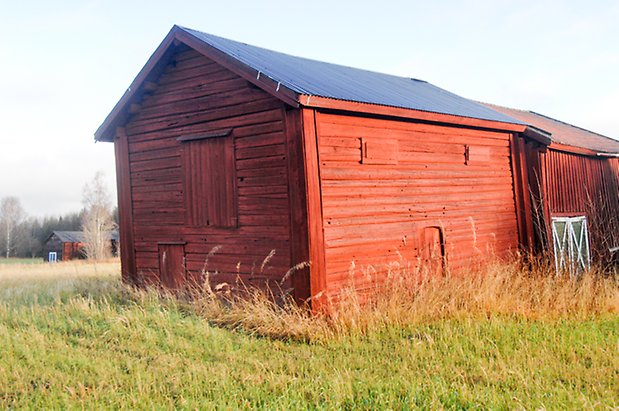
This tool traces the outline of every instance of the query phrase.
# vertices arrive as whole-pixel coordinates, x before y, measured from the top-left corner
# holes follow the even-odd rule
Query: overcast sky
[[[48,215],[80,210],[82,187],[100,169],[106,173],[111,195],[115,198],[115,172],[112,143],[94,143],[93,134],[173,24],[177,24],[286,53],[393,74],[422,79],[460,95],[482,101],[531,110],[619,139],[619,2],[615,1],[407,1],[245,1],[69,1],[0,1],[0,196],[17,195],[30,215]]]

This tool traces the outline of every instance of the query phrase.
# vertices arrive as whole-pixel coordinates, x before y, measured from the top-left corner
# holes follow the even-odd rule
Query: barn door
[[[159,244],[159,260],[160,282],[165,287],[173,290],[182,288],[185,284],[186,278],[184,244]]]
[[[432,275],[441,275],[444,271],[445,250],[442,232],[440,227],[426,227],[421,230],[420,247],[422,264],[423,264],[422,270]]]

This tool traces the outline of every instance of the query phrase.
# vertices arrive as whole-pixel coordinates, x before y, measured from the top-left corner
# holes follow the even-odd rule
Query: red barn
[[[43,245],[43,255],[44,261],[50,262],[63,261],[85,258],[83,251],[84,246],[83,233],[78,231],[53,231]]]
[[[540,229],[537,234],[539,247],[552,249],[558,266],[578,270],[589,266],[590,261],[607,262],[614,260],[619,252],[619,141],[531,111],[520,110],[487,104],[491,108],[524,122],[546,132],[552,141],[548,147],[530,142],[523,147],[527,157],[528,171],[531,190],[535,194],[532,199],[533,219]]]
[[[65,261],[76,259],[81,259],[86,258],[84,250],[86,242],[83,231],[64,231],[54,230],[48,237],[43,245],[43,259],[48,262]],[[119,235],[117,231],[113,231],[108,234],[112,256],[117,256],[117,252]]]
[[[290,266],[309,260],[311,268],[294,271],[285,284],[299,300],[325,293],[335,294],[348,283],[350,263],[377,265],[403,258],[458,269],[493,253],[502,257],[533,237],[526,196],[528,185],[525,163],[520,162],[518,143],[549,144],[548,136],[519,120],[419,80],[376,73],[287,55],[184,28],[175,25],[95,134],[96,140],[114,142],[117,168],[123,279],[131,283],[161,283],[173,289],[197,278],[206,265],[215,282],[233,281],[238,275],[248,284],[279,281]],[[261,267],[261,261],[272,250],[276,250],[267,268]],[[360,274],[354,281],[361,289],[367,280]]]

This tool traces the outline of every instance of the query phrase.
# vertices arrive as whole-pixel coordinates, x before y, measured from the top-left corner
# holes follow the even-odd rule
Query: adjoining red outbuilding
[[[588,267],[591,261],[606,262],[616,260],[619,255],[619,141],[567,123],[534,112],[486,104],[490,108],[520,120],[547,133],[552,142],[546,147],[530,143],[522,147],[527,158],[529,185],[532,194],[533,212],[532,217],[538,228],[536,235],[539,249],[551,249],[557,265],[575,271]]]

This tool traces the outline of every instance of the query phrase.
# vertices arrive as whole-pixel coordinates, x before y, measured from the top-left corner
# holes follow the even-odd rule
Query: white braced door
[[[558,272],[567,271],[573,276],[577,275],[590,267],[590,254],[588,234],[587,220],[585,216],[577,216],[575,217],[552,217],[552,232],[554,248],[554,255],[556,268]]]

